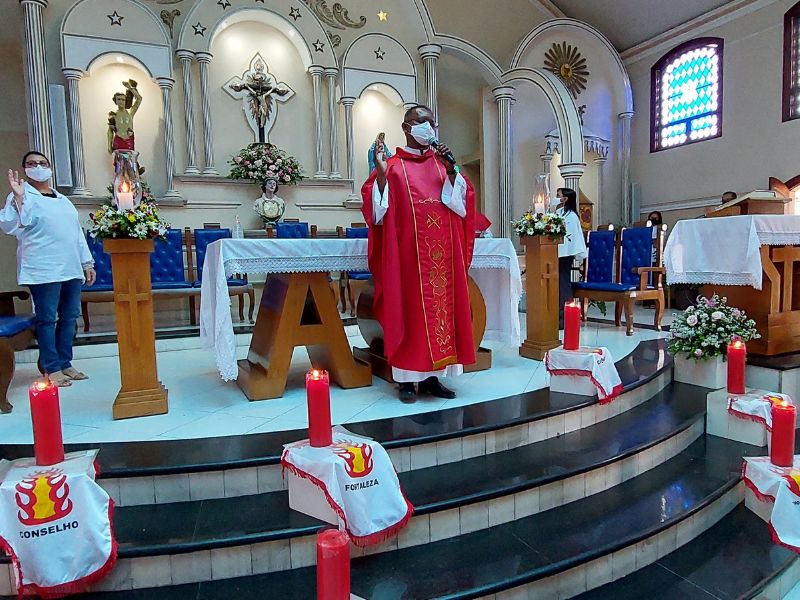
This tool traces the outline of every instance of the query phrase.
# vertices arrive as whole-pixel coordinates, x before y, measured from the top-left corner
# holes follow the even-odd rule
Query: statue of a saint
[[[266,144],[268,135],[276,117],[276,101],[285,101],[295,93],[285,83],[280,83],[270,74],[266,70],[266,63],[257,54],[251,64],[250,70],[244,74],[242,78],[236,78],[227,84],[227,89],[235,93],[234,97],[244,97],[249,111],[248,120],[257,134],[257,142]]]
[[[112,153],[116,150],[135,150],[135,141],[133,121],[135,115],[142,102],[142,97],[137,88],[137,82],[131,79],[122,83],[127,91],[114,94],[113,101],[117,107],[116,111],[108,112],[108,152]]]
[[[254,203],[254,209],[261,217],[265,224],[277,222],[283,215],[285,211],[285,203],[283,199],[276,195],[278,190],[278,181],[274,178],[267,178],[262,185],[262,194]]]
[[[368,154],[369,170],[370,174],[375,168],[375,152],[376,142],[373,142],[369,149]],[[378,139],[383,145],[383,149],[385,160],[387,160],[394,155],[385,144],[385,132],[378,133]]]

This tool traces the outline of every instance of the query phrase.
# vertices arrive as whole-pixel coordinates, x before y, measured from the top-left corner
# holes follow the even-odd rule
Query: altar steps
[[[700,600],[761,598],[768,600],[783,598],[800,578],[800,558],[796,553],[775,544],[764,522],[741,503],[718,523],[686,545],[628,576],[578,596],[576,600],[678,600],[695,599]]]
[[[553,509],[499,525],[415,547],[355,558],[352,562],[352,593],[369,600],[498,598],[569,598],[626,576],[653,563],[705,532],[741,503],[743,492],[740,480],[741,456],[754,448],[705,435],[674,458],[608,490]],[[271,600],[315,598],[315,571],[312,566],[267,574],[123,592],[91,594],[91,598],[112,600],[201,598],[208,599],[263,597],[267,589]]]

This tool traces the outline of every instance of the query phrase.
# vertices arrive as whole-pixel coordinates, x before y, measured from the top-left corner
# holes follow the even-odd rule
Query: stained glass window
[[[786,13],[784,24],[784,69],[783,102],[783,121],[800,118],[800,2],[799,2]]]
[[[720,136],[722,124],[722,40],[715,38],[702,38],[679,46],[660,59],[653,68],[652,75],[653,100],[652,115],[652,152],[700,141]]]

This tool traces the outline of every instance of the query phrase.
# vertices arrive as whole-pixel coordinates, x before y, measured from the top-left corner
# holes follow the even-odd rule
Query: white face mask
[[[25,169],[25,172],[28,177],[33,180],[42,183],[47,181],[51,179],[53,173],[51,168],[38,165],[35,167],[29,167]]]
[[[433,128],[430,123],[426,122],[425,122],[411,126],[410,130],[410,134],[420,145],[429,145],[432,139],[435,139],[435,133]]]

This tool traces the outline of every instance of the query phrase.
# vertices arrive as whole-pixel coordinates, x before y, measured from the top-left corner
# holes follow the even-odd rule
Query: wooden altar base
[[[386,358],[382,353],[376,352],[369,348],[365,348],[353,347],[353,354],[356,359],[370,365],[374,376],[378,377],[390,383],[395,383],[392,374],[392,370]],[[464,372],[469,373],[487,370],[491,368],[492,360],[492,350],[481,347],[476,351],[476,363],[464,366]]]

